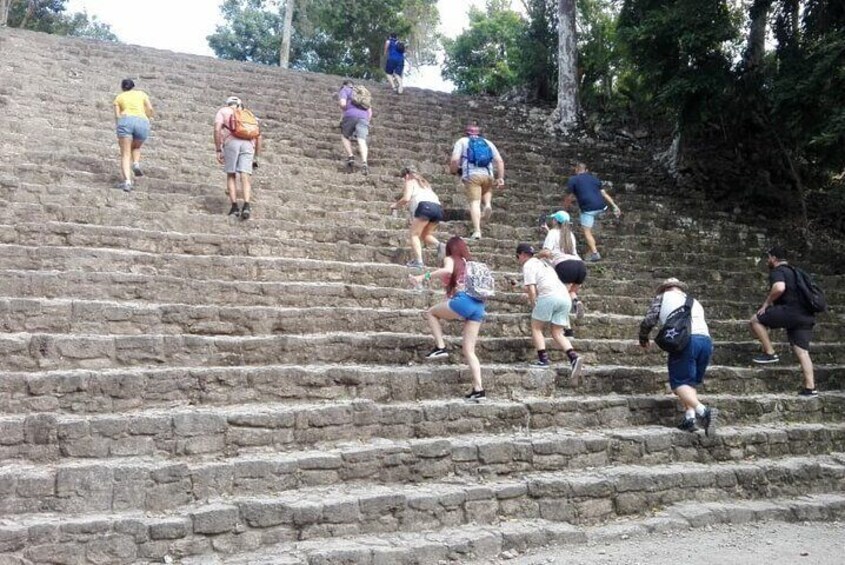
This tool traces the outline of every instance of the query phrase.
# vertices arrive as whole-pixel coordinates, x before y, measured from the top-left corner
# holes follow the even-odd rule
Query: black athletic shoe
[[[346,168],[347,172],[349,173],[353,172],[354,168],[354,159],[353,157],[349,157],[348,159],[347,157]]]
[[[229,216],[235,215],[233,216],[237,217],[240,215],[240,211],[237,203],[233,203],[228,213]]]
[[[678,427],[679,430],[690,432],[696,432],[697,430],[696,422],[694,418],[685,418],[682,422]]]
[[[704,414],[699,417],[703,428],[704,428],[706,437],[715,437],[716,433],[716,426],[718,414],[717,408],[707,407]]]
[[[763,353],[753,358],[752,361],[757,364],[769,364],[779,362],[779,356],[776,354],[769,354]]]
[[[801,397],[810,398],[814,397],[818,397],[818,392],[816,388],[810,389],[806,388],[802,388],[800,392],[797,394]]]
[[[425,356],[426,359],[436,359],[446,357],[448,357],[448,351],[444,348],[435,348]]]
[[[529,363],[529,366],[534,367],[549,367],[550,365],[550,361],[546,360],[545,361],[537,359]]]
[[[247,220],[250,218],[251,212],[251,208],[249,203],[245,203],[242,208],[240,214],[240,218],[243,220]]]
[[[565,328],[563,334],[564,336],[568,338],[573,337],[575,336],[574,331],[572,328]]]
[[[364,176],[368,176],[369,172],[369,168],[367,164],[365,163],[363,163],[361,168],[361,172]]]
[[[468,394],[464,396],[465,400],[478,402],[486,398],[486,392],[483,390],[477,391],[473,390]]]

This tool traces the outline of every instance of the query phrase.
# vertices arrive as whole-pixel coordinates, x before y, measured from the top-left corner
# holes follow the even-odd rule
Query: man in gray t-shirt
[[[489,219],[492,214],[492,191],[494,182],[498,188],[504,188],[504,162],[496,146],[490,141],[481,137],[479,127],[475,125],[469,125],[466,129],[466,136],[458,140],[454,146],[450,162],[450,174],[460,174],[464,186],[473,227],[472,239],[481,239],[481,232],[482,202],[484,206],[484,218]],[[481,148],[489,151],[490,162],[480,164],[474,158],[474,153],[470,148],[477,147],[479,143],[486,144]]]

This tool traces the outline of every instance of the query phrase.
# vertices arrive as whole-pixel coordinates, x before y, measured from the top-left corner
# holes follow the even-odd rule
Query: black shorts
[[[559,263],[555,266],[555,270],[558,276],[559,280],[565,284],[582,284],[586,278],[587,274],[587,270],[584,261],[572,259],[573,260],[566,260]]]
[[[443,221],[443,213],[441,205],[433,202],[428,202],[424,201],[419,203],[414,213],[415,218],[427,219],[429,222],[436,223]]]
[[[770,329],[782,328],[786,330],[788,340],[790,344],[808,351],[812,337],[815,317],[802,311],[782,305],[773,305],[766,309],[763,314],[757,316],[757,320],[763,325]]]

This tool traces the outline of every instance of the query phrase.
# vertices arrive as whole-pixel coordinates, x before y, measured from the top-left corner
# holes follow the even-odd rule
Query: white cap
[[[226,103],[227,106],[236,105],[240,106],[242,105],[242,101],[238,97],[234,96],[231,96],[227,98]]]

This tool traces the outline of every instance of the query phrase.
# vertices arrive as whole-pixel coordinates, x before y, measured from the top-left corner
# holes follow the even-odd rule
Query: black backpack
[[[671,312],[655,338],[655,343],[663,350],[669,353],[678,353],[684,350],[688,345],[690,340],[692,320],[691,312],[694,299],[688,295],[684,305]]]
[[[406,50],[406,46],[404,42],[400,41],[397,41],[395,45],[396,51],[399,53],[404,54]]]
[[[813,314],[825,312],[827,309],[827,302],[823,291],[805,271],[791,265],[787,265],[793,272],[798,294],[806,309]]]

